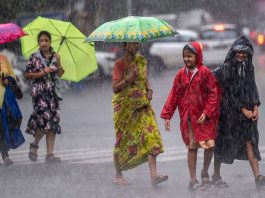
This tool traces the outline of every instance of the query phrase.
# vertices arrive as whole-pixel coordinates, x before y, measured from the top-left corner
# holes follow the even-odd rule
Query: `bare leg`
[[[212,175],[219,177],[221,176],[220,173],[221,164],[218,159],[214,158],[214,174]]]
[[[196,175],[196,171],[197,157],[197,149],[188,149],[188,153],[187,157],[188,159],[188,163],[189,171],[191,179],[191,182],[194,183],[197,181]]]
[[[259,166],[258,160],[255,157],[252,144],[250,143],[252,142],[246,142],[247,152],[248,159],[252,169],[253,173],[255,177],[255,178],[260,175]]]
[[[121,170],[120,170],[116,168],[115,171],[116,169],[116,177],[113,181],[113,183],[121,185],[126,185],[130,184],[124,177]],[[115,155],[114,157],[114,162],[115,160]]]
[[[52,131],[47,131],[46,135],[46,139],[47,153],[49,155],[53,154],[55,139],[56,136],[54,132]]]
[[[154,155],[149,155],[147,156],[148,162],[150,173],[151,180],[152,180],[157,177],[156,162],[156,156]]]
[[[153,155],[151,154],[147,156],[148,163],[150,172],[151,182],[154,185],[158,184],[167,180],[168,178],[168,176],[166,175],[159,175],[157,174],[156,161],[156,155]]]
[[[33,143],[34,145],[38,145],[40,141],[44,135],[45,134],[43,130],[37,129],[35,134]],[[32,153],[37,154],[37,148],[30,147],[32,148],[30,149]]]
[[[207,175],[208,175],[208,170],[212,159],[213,153],[213,147],[209,148],[204,150],[204,160],[203,165],[202,174]]]

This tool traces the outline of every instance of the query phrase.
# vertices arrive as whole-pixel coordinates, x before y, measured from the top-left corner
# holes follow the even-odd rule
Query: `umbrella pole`
[[[132,16],[132,0],[127,0],[127,12],[128,16]]]

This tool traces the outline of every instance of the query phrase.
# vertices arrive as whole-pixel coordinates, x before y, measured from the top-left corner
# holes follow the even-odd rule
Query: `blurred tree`
[[[67,13],[70,17],[70,21],[76,19],[76,23],[80,23],[78,21],[83,21],[82,25],[77,25],[84,29],[84,33],[90,32],[94,27],[99,25],[103,22],[127,16],[127,0],[0,0],[0,18],[1,22],[4,22],[16,19],[23,13],[39,13],[55,11],[59,11]],[[132,15],[152,14],[175,13],[179,13],[180,11],[184,11],[196,8],[200,8],[204,9],[212,14],[217,21],[227,21],[237,23],[247,23],[252,16],[255,15],[254,5],[257,0],[202,0],[190,0],[186,1],[182,0],[138,0],[132,0]],[[84,8],[80,13],[73,7],[81,1],[84,1]],[[83,28],[84,25],[89,27]],[[73,15],[79,15],[77,17]]]

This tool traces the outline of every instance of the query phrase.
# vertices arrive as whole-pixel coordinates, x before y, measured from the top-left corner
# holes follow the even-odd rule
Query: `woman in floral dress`
[[[57,75],[60,76],[64,73],[60,63],[60,58],[58,54],[54,53],[51,47],[51,36],[49,32],[45,31],[41,31],[38,36],[38,43],[40,48],[38,52],[33,53],[30,57],[28,62],[25,75],[27,79],[31,79],[32,91],[31,91],[33,106],[33,112],[30,117],[27,127],[26,132],[34,136],[34,141],[30,144],[29,157],[31,161],[37,161],[37,153],[38,145],[43,136],[46,135],[47,153],[46,158],[46,162],[60,162],[60,158],[54,156],[53,151],[55,139],[56,134],[61,134],[61,129],[59,124],[60,118],[60,114],[59,103],[60,97],[57,96],[55,89],[55,83]]]
[[[121,59],[117,60],[114,66],[112,87],[115,94],[113,98],[114,117],[114,121],[116,137],[116,141],[114,149],[114,162],[116,170],[116,179],[112,182],[119,184],[126,184],[130,183],[123,177],[122,171],[133,168],[147,161],[149,165],[152,184],[157,184],[168,179],[168,175],[158,175],[156,168],[156,157],[158,154],[163,152],[163,146],[157,123],[155,118],[155,114],[150,103],[153,91],[151,89],[147,79],[146,68],[147,62],[145,58],[137,54],[139,47],[139,43],[124,43],[125,53]]]

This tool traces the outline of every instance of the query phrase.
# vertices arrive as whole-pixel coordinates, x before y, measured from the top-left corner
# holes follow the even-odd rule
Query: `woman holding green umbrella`
[[[57,76],[63,76],[64,71],[60,63],[60,58],[58,54],[54,53],[51,47],[51,34],[46,31],[41,31],[38,35],[38,40],[39,50],[31,55],[28,62],[25,75],[28,79],[32,80],[32,92],[31,92],[33,104],[33,112],[30,117],[27,127],[26,132],[34,136],[34,141],[30,145],[29,154],[29,158],[32,162],[37,160],[37,153],[38,145],[43,136],[46,135],[47,153],[46,158],[46,162],[49,163],[60,162],[60,158],[54,156],[53,151],[55,139],[56,134],[61,134],[61,129],[59,124],[60,118],[59,100],[61,99],[58,95],[56,91],[56,82]]]
[[[156,168],[156,159],[157,155],[163,152],[163,147],[161,138],[153,109],[150,102],[151,101],[153,92],[148,81],[146,68],[148,63],[145,58],[137,54],[139,47],[139,42],[144,42],[163,37],[172,36],[178,33],[165,21],[152,17],[146,17],[130,16],[116,20],[104,23],[95,30],[87,37],[87,41],[94,42],[94,41],[113,42],[124,42],[125,54],[114,64],[112,87],[115,94],[112,101],[114,112],[114,124],[116,136],[116,141],[114,149],[114,162],[116,170],[116,177],[113,182],[119,184],[126,184],[130,183],[123,177],[122,171],[133,168],[147,161],[150,169],[151,183],[154,185],[162,182],[168,179],[168,175],[158,175]]]
[[[151,101],[153,92],[148,81],[146,68],[147,62],[143,56],[137,54],[139,47],[139,43],[124,43],[125,54],[121,59],[117,60],[114,66],[112,87],[115,94],[113,98],[114,121],[116,136],[116,141],[114,149],[114,162],[116,170],[116,177],[113,182],[117,184],[130,184],[123,176],[122,171],[133,168],[147,161],[149,165],[150,171],[151,181],[153,185],[160,183],[168,179],[168,175],[158,175],[156,168],[156,156],[163,152],[163,146],[157,123],[155,118],[155,114],[151,106],[150,101]]]

